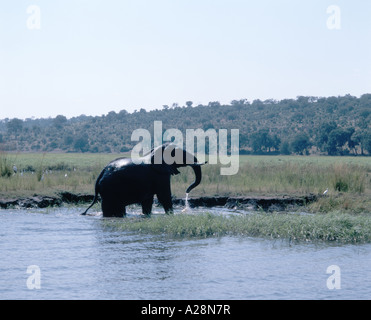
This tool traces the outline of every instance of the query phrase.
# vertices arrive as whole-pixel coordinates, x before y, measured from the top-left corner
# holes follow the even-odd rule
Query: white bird
[[[65,177],[66,179],[68,176],[66,172]]]
[[[323,195],[326,195],[328,192],[329,191],[328,188],[323,192]]]
[[[13,166],[13,170],[16,175],[17,172],[17,168],[15,164]]]

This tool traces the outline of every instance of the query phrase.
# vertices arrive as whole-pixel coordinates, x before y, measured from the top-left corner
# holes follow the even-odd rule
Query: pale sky
[[[190,100],[196,104],[212,101],[227,103],[235,99],[275,99],[294,98],[301,95],[316,96],[360,95],[371,92],[371,0],[261,0],[257,1],[239,0],[6,0],[0,0],[0,119],[9,118],[54,117],[60,113],[69,117],[81,115],[100,115],[124,109],[130,112],[142,108],[150,110],[174,103],[181,105]],[[340,10],[327,12],[328,8],[334,5]]]

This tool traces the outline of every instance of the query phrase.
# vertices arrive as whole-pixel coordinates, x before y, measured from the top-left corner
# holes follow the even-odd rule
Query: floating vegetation
[[[331,241],[345,243],[362,243],[371,242],[371,219],[370,215],[352,215],[340,213],[306,215],[294,214],[284,214],[280,213],[270,214],[263,213],[242,215],[240,216],[216,215],[208,213],[193,215],[186,214],[153,216],[150,218],[142,218],[106,219],[102,221],[106,228],[113,228],[117,230],[155,234],[163,234],[176,237],[215,237],[229,235],[237,235],[259,237],[265,237],[275,239],[285,239],[301,241]]]

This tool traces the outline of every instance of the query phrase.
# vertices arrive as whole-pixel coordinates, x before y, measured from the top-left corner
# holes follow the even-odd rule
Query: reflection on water
[[[102,223],[103,218],[99,215],[84,217],[80,216],[81,208],[0,211],[1,226],[0,233],[0,299],[360,299],[371,298],[371,249],[371,245],[291,244],[284,240],[277,241],[243,237],[228,237],[201,239],[176,239],[158,235],[147,235],[107,230]],[[338,265],[341,269],[341,290],[329,290],[326,285],[329,275],[325,272],[329,265]],[[29,276],[26,272],[29,265],[38,265],[41,273],[41,290],[29,290],[26,283]]]

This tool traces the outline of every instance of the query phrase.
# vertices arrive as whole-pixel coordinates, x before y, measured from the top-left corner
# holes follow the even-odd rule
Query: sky
[[[177,103],[181,106],[192,100],[195,105],[216,101],[229,104],[232,100],[274,99],[278,100],[300,96],[341,96],[347,94],[358,96],[371,92],[371,0],[261,0],[257,1],[239,0],[19,0],[0,0],[0,118],[47,118],[62,114],[69,118],[83,114],[97,116],[124,109],[130,112],[141,109],[152,110]]]

